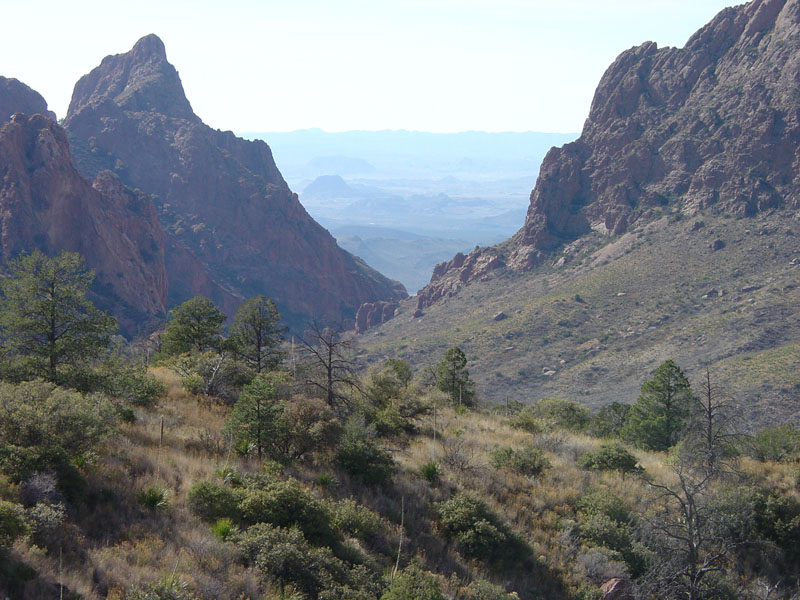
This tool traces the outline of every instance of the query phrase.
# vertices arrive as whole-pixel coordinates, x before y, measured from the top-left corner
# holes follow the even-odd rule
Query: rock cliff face
[[[197,294],[206,294],[230,312],[242,298],[260,293],[272,297],[288,320],[297,323],[310,316],[324,320],[352,319],[361,303],[406,297],[402,285],[389,280],[337,246],[334,239],[308,215],[279,173],[268,146],[260,141],[247,141],[206,126],[192,111],[175,68],[167,61],[163,42],[152,34],[141,39],[129,53],[104,58],[100,66],[77,82],[65,123],[79,170],[90,179],[103,169],[113,170],[125,184],[152,194],[168,237],[166,259],[169,281],[169,300],[172,304]]]
[[[50,254],[65,250],[81,253],[96,274],[93,290],[97,303],[117,316],[123,333],[134,334],[164,316],[167,293],[167,278],[164,266],[164,241],[157,214],[149,197],[124,187],[115,175],[107,171],[99,172],[92,185],[82,178],[72,165],[69,147],[65,133],[53,120],[40,114],[29,117],[15,109],[13,118],[0,129],[0,262],[5,263],[11,258],[36,248]]]
[[[0,125],[9,121],[12,115],[17,112],[25,113],[29,115],[41,114],[56,120],[55,114],[48,110],[46,101],[40,94],[16,79],[0,76]]]
[[[525,270],[538,266],[552,251],[594,230],[613,235],[622,234],[633,224],[650,220],[665,208],[690,214],[709,207],[735,216],[748,216],[777,207],[800,208],[800,6],[799,0],[754,0],[748,4],[724,10],[680,48],[659,48],[651,41],[622,53],[605,73],[598,86],[582,135],[575,142],[551,150],[543,161],[523,228],[508,242],[495,249],[478,249],[474,255],[496,254],[510,269]],[[465,266],[450,265],[435,272],[428,287],[420,293],[420,308],[475,278],[463,275]],[[470,254],[463,265],[478,259]]]

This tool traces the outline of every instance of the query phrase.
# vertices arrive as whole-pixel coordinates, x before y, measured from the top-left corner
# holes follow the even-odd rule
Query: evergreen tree
[[[265,369],[274,369],[279,365],[282,358],[282,354],[279,348],[285,328],[281,324],[281,316],[272,300],[259,295],[243,303],[238,309],[231,329],[230,342],[235,352],[260,374]]]
[[[474,400],[474,385],[466,368],[467,358],[461,349],[456,346],[447,351],[445,356],[436,367],[436,387],[445,392],[451,397],[454,403],[462,403],[470,406]]]
[[[622,430],[622,437],[644,448],[664,452],[678,442],[686,426],[693,400],[691,388],[688,380],[679,367],[671,360],[667,360],[657,368],[651,380],[645,382],[642,386],[640,395],[631,409],[627,424]]]
[[[232,435],[237,444],[254,445],[260,460],[264,454],[270,447],[278,446],[285,434],[282,416],[281,398],[288,382],[288,374],[280,372],[265,372],[256,376],[251,383],[244,387],[233,409],[226,426],[226,432]]]
[[[218,350],[222,343],[221,329],[226,317],[214,304],[211,300],[198,296],[184,302],[170,311],[170,318],[161,339],[162,343],[162,351],[167,355],[176,355],[194,351],[203,352],[210,350]]]
[[[0,325],[5,348],[12,355],[28,359],[35,374],[53,381],[57,380],[59,367],[77,365],[93,359],[108,345],[111,336],[116,330],[116,320],[98,309],[86,296],[94,278],[94,273],[84,267],[83,257],[76,253],[62,252],[59,256],[51,258],[37,251],[29,255],[20,257],[9,262],[10,277],[0,282],[3,296],[0,311]]]

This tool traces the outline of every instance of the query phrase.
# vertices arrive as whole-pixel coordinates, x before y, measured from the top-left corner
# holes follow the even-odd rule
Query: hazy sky
[[[179,70],[188,98],[199,117],[214,127],[238,131],[284,131],[314,127],[335,131],[358,129],[409,129],[445,132],[466,130],[580,132],[600,76],[621,51],[650,39],[662,46],[680,46],[723,7],[737,4],[728,0],[319,0],[188,0],[84,1],[44,0],[25,8],[3,1],[3,34],[0,38],[0,75],[19,78],[42,94],[60,119],[65,115],[74,83],[109,54],[125,52],[143,35],[156,32],[165,43],[169,60]]]

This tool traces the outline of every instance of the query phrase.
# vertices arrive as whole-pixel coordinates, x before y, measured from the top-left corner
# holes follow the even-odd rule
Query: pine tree
[[[645,382],[642,386],[640,395],[630,411],[628,422],[622,431],[622,437],[644,448],[659,451],[665,451],[680,441],[686,426],[693,400],[691,388],[688,380],[679,367],[671,360],[667,360],[657,368],[651,380]]]
[[[242,390],[226,425],[226,432],[232,435],[237,445],[254,445],[260,460],[271,447],[279,446],[285,433],[281,417],[283,408],[281,402],[288,380],[288,374],[280,372],[265,372],[258,375]]]
[[[281,316],[272,300],[259,295],[243,303],[237,311],[230,333],[230,342],[235,352],[260,374],[265,369],[274,369],[279,365],[283,355],[279,348],[285,328],[281,324]]]
[[[210,299],[198,296],[184,302],[170,311],[170,317],[162,337],[162,351],[168,355],[176,355],[194,351],[203,352],[210,350],[218,350],[222,343],[221,329],[226,317],[214,304]]]
[[[471,405],[474,400],[474,384],[469,376],[469,372],[466,368],[467,359],[463,351],[456,346],[447,351],[445,356],[436,367],[436,387],[445,392],[451,397],[454,403],[461,403],[465,405]]]
[[[20,257],[9,262],[10,277],[0,282],[3,296],[0,311],[0,324],[4,346],[10,354],[28,360],[35,374],[55,382],[61,366],[73,366],[90,361],[108,346],[111,336],[117,328],[115,319],[98,309],[86,296],[94,279],[94,272],[85,268],[83,258],[77,253],[62,252],[59,256],[50,258],[37,250],[29,255]]]

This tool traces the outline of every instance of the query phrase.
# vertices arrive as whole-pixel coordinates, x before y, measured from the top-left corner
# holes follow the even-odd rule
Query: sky
[[[0,75],[18,78],[41,93],[60,119],[65,115],[75,82],[108,55],[125,52],[142,36],[154,32],[164,41],[169,61],[177,68],[194,111],[211,127],[238,132],[289,131],[316,127],[329,131],[398,129],[441,132],[474,130],[509,131],[579,132],[588,113],[593,93],[603,73],[620,52],[648,40],[663,46],[683,46],[690,36],[724,7],[738,4],[729,0],[365,0],[114,0],[42,0],[32,9],[11,8],[11,0],[2,0],[5,25],[0,40]]]

